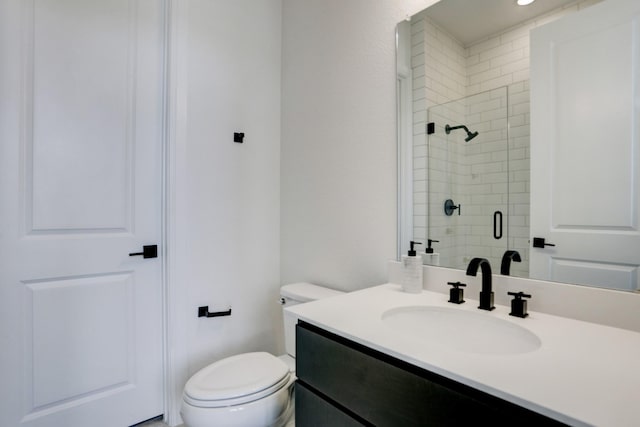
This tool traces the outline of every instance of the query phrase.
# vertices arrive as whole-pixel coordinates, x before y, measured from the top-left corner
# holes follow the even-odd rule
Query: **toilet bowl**
[[[255,352],[236,355],[215,362],[205,367],[193,375],[185,385],[181,409],[181,414],[186,427],[228,426],[233,427],[284,427],[292,420],[294,411],[293,388],[295,380],[295,324],[298,320],[291,315],[284,316],[286,354],[278,357],[265,352]],[[281,287],[281,302],[284,307],[337,295],[342,292],[306,283],[296,283]]]
[[[187,427],[214,426],[283,426],[293,411],[291,395],[295,376],[284,362],[268,353],[257,352],[242,354],[226,358],[212,364],[199,371],[188,381],[183,394],[182,415]]]

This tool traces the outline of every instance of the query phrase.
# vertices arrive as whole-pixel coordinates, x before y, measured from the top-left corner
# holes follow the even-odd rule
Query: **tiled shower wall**
[[[444,131],[445,124],[454,124],[463,123],[467,110],[466,97],[461,100],[442,104],[429,110],[429,121],[436,123],[436,132],[429,136],[427,147],[428,155],[428,168],[427,183],[428,191],[426,196],[428,233],[426,237],[439,241],[433,245],[435,252],[440,254],[440,265],[451,266],[458,266],[468,244],[470,230],[468,221],[469,217],[467,209],[469,205],[467,195],[462,193],[469,179],[469,171],[464,162],[465,147],[461,131],[455,131],[448,135]],[[455,204],[464,208],[464,215],[458,215],[458,209],[450,216],[444,216],[444,201],[451,198]]]
[[[428,166],[427,139],[425,127],[427,122],[427,109],[432,106],[463,98],[466,93],[466,61],[465,50],[460,43],[431,23],[427,17],[418,15],[411,20],[411,60],[413,84],[413,136],[414,210],[414,240],[424,242],[427,238],[427,170]],[[437,172],[432,175],[434,190],[444,185],[443,192],[448,184],[445,172],[456,165],[446,164],[445,153],[436,149],[436,158],[445,163],[440,166],[432,165]]]
[[[451,186],[463,183],[458,171],[464,169],[454,152],[447,152],[437,141],[433,143],[431,156],[428,156],[428,145],[425,131],[428,108],[472,95],[508,86],[509,144],[508,160],[509,168],[497,173],[508,173],[509,215],[504,215],[504,239],[508,238],[509,248],[519,250],[524,262],[512,264],[512,273],[528,277],[529,226],[529,33],[531,29],[596,3],[601,0],[581,0],[471,44],[464,46],[440,28],[423,13],[413,17],[411,22],[414,101],[413,138],[414,164],[414,240],[425,242],[428,237],[428,220],[436,227],[435,217],[441,214],[442,206],[428,206],[428,191],[432,191],[431,200],[436,199],[439,190],[443,201]],[[469,230],[459,226],[460,218],[447,217],[450,221],[446,230],[447,241],[435,244],[436,252],[442,251],[440,265],[464,268],[471,253],[489,256],[481,247],[493,246],[492,259],[503,252],[505,244],[496,245],[492,234],[483,232],[485,237],[471,236]],[[473,117],[449,117],[452,123],[467,123],[472,130]],[[497,168],[493,165],[475,165],[474,173],[492,173],[487,168]],[[431,160],[431,183],[427,179],[427,168]],[[496,191],[498,183],[493,183]]]
[[[427,108],[465,97],[467,82],[466,71],[466,56],[464,47],[456,40],[445,32],[441,30],[423,14],[412,18],[411,25],[412,52],[411,57],[412,65],[414,112],[413,127],[414,219],[414,240],[426,243],[428,237],[427,220],[437,217],[433,213],[434,206],[428,207],[428,195],[431,190],[431,199],[451,193],[451,186],[457,186],[456,173],[458,166],[455,160],[460,157],[449,150],[444,141],[433,138],[433,143],[429,154],[426,134]],[[447,265],[464,244],[464,233],[457,228],[457,218],[453,218],[449,229],[450,233],[449,238],[434,245],[436,252],[442,252],[441,265]],[[460,122],[464,115],[464,111],[449,111],[452,122]],[[431,180],[427,181],[428,161],[431,161]],[[437,134],[445,133],[441,128]]]

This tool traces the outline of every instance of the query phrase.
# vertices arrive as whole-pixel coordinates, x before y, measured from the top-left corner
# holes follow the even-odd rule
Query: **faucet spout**
[[[470,262],[467,269],[466,274],[472,276],[476,276],[479,267],[481,269],[482,277],[482,289],[480,293],[480,304],[478,308],[489,311],[494,309],[493,302],[494,293],[492,291],[492,274],[490,264],[488,260],[484,258],[473,258]]]
[[[518,251],[512,250],[507,250],[504,254],[502,259],[501,266],[501,275],[510,275],[510,271],[511,261],[521,262],[521,257]]]

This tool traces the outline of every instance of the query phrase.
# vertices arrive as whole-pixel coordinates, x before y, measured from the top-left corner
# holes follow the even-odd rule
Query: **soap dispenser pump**
[[[437,243],[440,241],[432,239],[427,239],[427,248],[425,248],[425,252],[422,254],[423,264],[427,265],[438,266],[440,265],[439,254],[434,252],[434,248],[432,248],[432,243]]]
[[[425,253],[432,254],[434,253],[434,249],[431,247],[432,243],[436,243],[440,242],[438,240],[428,239],[428,245],[426,249],[425,248]]]
[[[410,245],[410,249],[407,254],[402,256],[403,268],[403,274],[402,287],[403,291],[410,293],[420,293],[422,289],[422,258],[417,256],[417,253],[413,246],[422,244],[411,240]]]

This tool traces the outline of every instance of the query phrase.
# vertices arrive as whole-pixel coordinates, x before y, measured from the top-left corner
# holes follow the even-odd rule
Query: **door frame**
[[[183,314],[188,304],[183,292],[179,292],[179,282],[183,271],[185,248],[179,237],[181,231],[179,206],[183,205],[184,192],[183,177],[187,170],[185,163],[186,143],[186,95],[187,81],[188,3],[177,0],[164,0],[165,16],[164,71],[162,165],[162,220],[161,240],[164,251],[162,259],[163,317],[163,347],[164,421],[171,426],[181,424],[180,409],[182,389],[188,377],[188,355],[184,331],[185,319]]]

